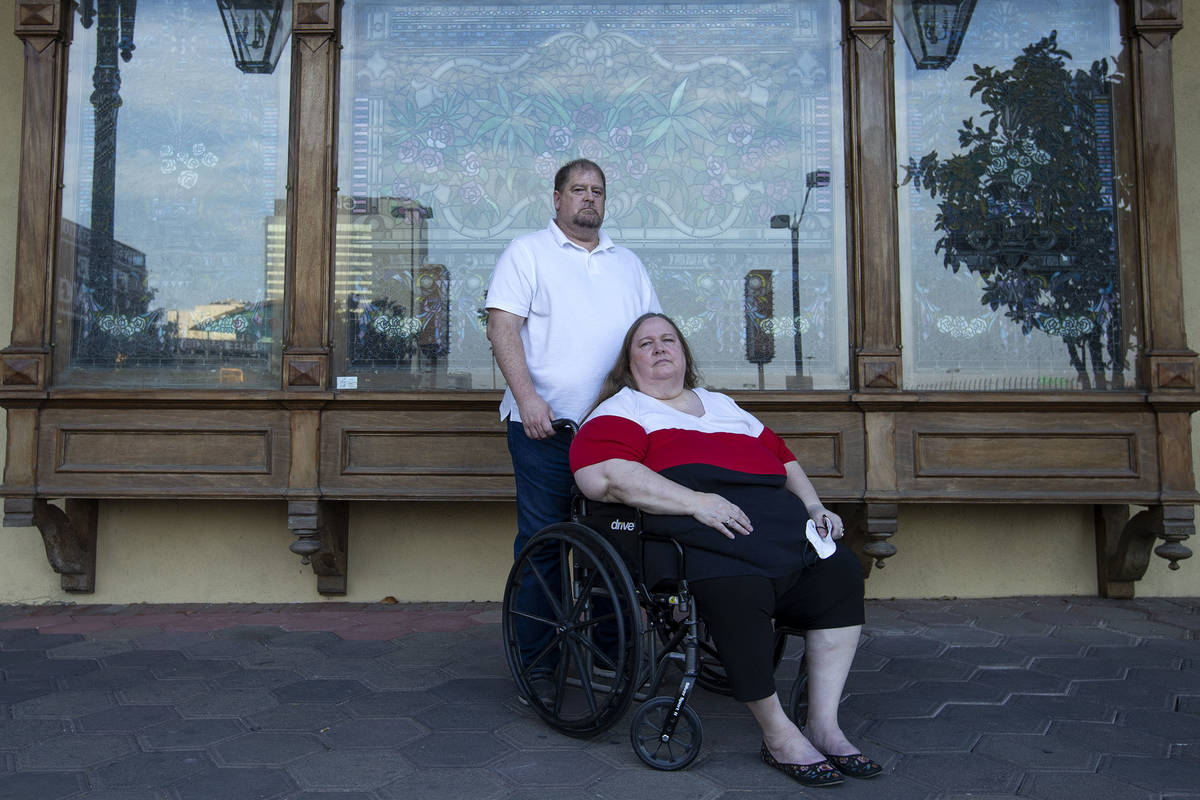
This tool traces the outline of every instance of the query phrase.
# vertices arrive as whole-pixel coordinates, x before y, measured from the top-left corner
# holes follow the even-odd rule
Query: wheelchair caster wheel
[[[664,740],[664,726],[671,717],[676,702],[674,697],[660,696],[647,701],[638,709],[632,720],[630,734],[632,746],[639,758],[650,767],[661,770],[677,770],[688,766],[699,753],[702,741],[701,721],[697,713],[688,704],[683,706],[673,734]]]

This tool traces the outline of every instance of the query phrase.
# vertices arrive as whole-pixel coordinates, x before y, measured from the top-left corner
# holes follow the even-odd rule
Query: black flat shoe
[[[805,765],[789,763],[784,763],[777,761],[763,742],[760,751],[760,757],[767,765],[781,771],[803,785],[817,788],[838,785],[844,781],[843,775],[827,760]]]
[[[861,753],[839,756],[826,754],[827,759],[839,772],[848,777],[862,779],[874,777],[882,772],[883,767]]]

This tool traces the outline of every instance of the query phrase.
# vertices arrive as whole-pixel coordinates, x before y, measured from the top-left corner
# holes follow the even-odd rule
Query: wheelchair
[[[674,556],[678,576],[686,574],[685,551],[677,541],[644,532],[640,512],[627,506],[592,501],[574,492],[570,521],[548,526],[534,535],[514,560],[503,595],[502,628],[506,659],[521,697],[550,727],[573,737],[590,738],[613,726],[638,701],[630,726],[630,742],[638,758],[659,771],[684,769],[699,755],[703,737],[700,717],[686,701],[696,686],[727,695],[731,692],[717,653],[703,629],[685,579],[676,578],[649,586],[643,571],[648,548],[666,548],[656,556]],[[802,716],[805,675],[803,664],[791,691],[793,719]],[[788,635],[802,632],[781,628],[776,633],[775,664],[782,658]],[[682,674],[673,693],[659,694],[671,666]]]

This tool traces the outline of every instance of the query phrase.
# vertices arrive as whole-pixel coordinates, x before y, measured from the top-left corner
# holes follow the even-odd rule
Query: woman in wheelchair
[[[761,759],[807,786],[827,786],[842,782],[843,776],[867,778],[882,770],[846,739],[836,713],[864,622],[863,585],[858,558],[842,543],[843,521],[822,504],[805,473],[781,439],[726,396],[699,388],[688,345],[671,319],[653,312],[638,319],[627,333],[621,354],[606,382],[598,404],[574,439],[569,458],[579,490],[591,500],[626,504],[641,509],[646,531],[669,535],[684,545],[688,584],[727,673],[735,698],[746,703],[762,730]],[[775,636],[772,620],[806,631],[808,719],[803,731],[788,718],[775,691],[773,651]],[[811,518],[819,533],[815,544],[806,539],[806,524]],[[821,559],[817,547],[833,553]]]

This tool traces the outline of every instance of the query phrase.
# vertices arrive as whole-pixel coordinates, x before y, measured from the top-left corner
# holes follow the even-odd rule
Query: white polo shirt
[[[567,417],[580,422],[594,402],[605,376],[613,366],[628,327],[641,314],[662,309],[641,260],[630,250],[615,244],[602,229],[599,233],[599,244],[591,252],[571,241],[552,220],[546,229],[515,238],[498,259],[487,294],[486,305],[526,318],[520,333],[528,368],[536,391],[551,407],[554,417]],[[506,391],[500,407],[500,416],[519,423],[519,410],[510,389]]]

